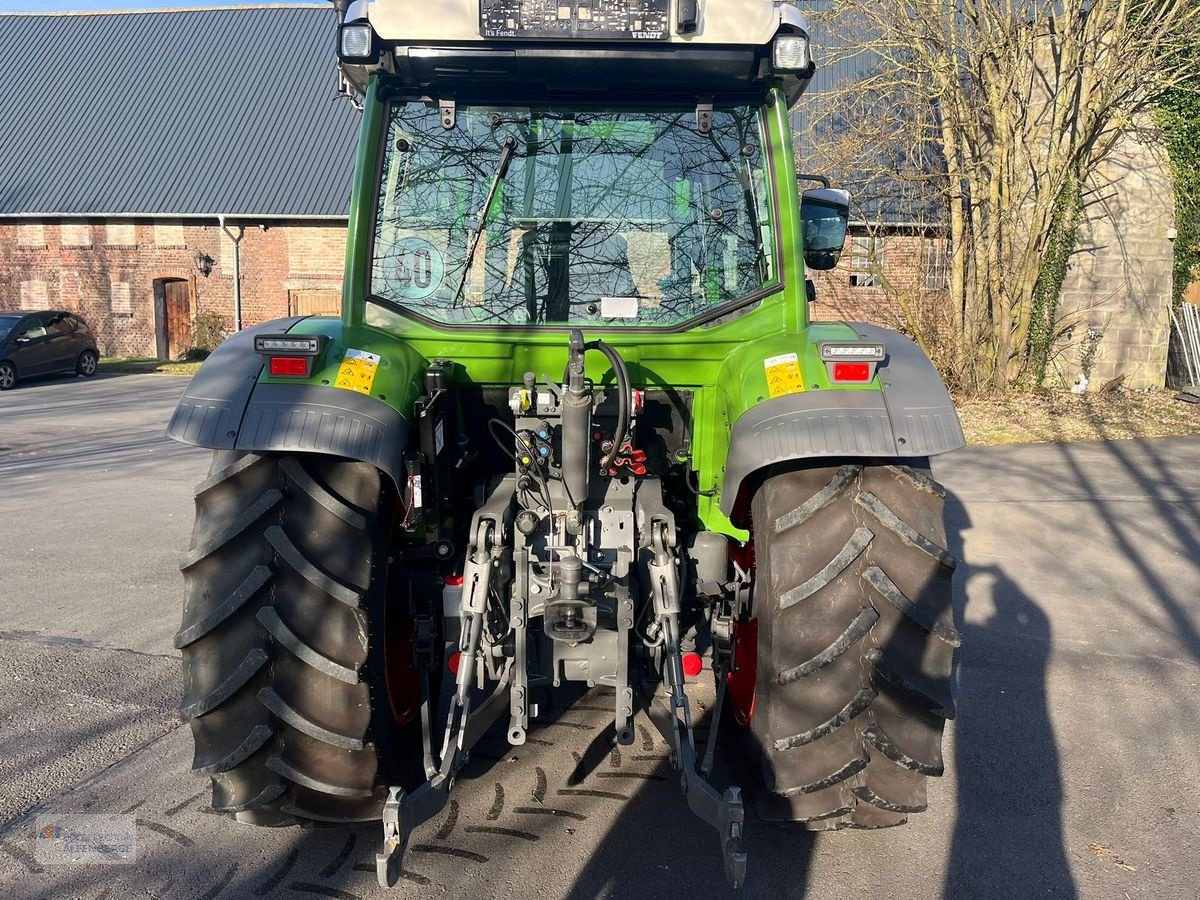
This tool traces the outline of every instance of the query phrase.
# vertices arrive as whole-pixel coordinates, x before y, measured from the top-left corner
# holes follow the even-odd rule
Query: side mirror
[[[802,195],[801,216],[803,227],[805,265],[812,270],[829,270],[836,266],[841,254],[847,234],[849,217],[849,193],[844,190],[828,188],[806,190]]]

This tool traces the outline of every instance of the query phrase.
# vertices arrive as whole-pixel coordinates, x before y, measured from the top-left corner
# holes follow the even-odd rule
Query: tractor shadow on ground
[[[629,796],[601,842],[594,847],[566,897],[570,900],[593,900],[598,897],[753,897],[798,898],[806,896],[809,864],[814,844],[814,833],[796,828],[783,828],[754,820],[747,795],[747,820],[743,847],[748,853],[748,872],[745,887],[735,891],[726,882],[718,833],[691,812],[679,788],[679,775],[664,757],[651,766],[637,766],[636,760],[647,758],[635,751],[649,749],[640,741],[631,750],[635,767],[644,771],[647,780]],[[720,789],[742,781],[727,767],[720,748],[712,782]],[[702,752],[712,724],[711,710],[704,710],[695,723],[698,752]],[[602,740],[612,737],[607,730],[593,744],[594,753],[584,755],[598,758],[607,746]],[[639,734],[643,741],[652,728],[644,715],[638,715]],[[592,773],[581,764],[571,778],[581,780]],[[667,747],[655,730],[653,739],[662,757]],[[722,746],[728,755],[729,729],[722,729]]]
[[[972,525],[964,505],[947,491],[946,520],[949,549],[959,561],[954,580],[955,613],[964,640],[956,660],[956,713],[953,757],[947,756],[947,774],[956,780],[957,811],[943,892],[944,900],[1010,898],[1016,893],[1072,898],[1078,896],[1063,837],[1063,789],[1058,750],[1049,713],[1046,674],[1052,646],[1050,620],[997,563],[971,565],[965,557],[962,535]],[[984,622],[977,607],[990,610]]]

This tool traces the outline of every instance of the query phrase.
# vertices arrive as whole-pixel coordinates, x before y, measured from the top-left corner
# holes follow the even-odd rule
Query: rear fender
[[[203,364],[186,389],[168,425],[166,435],[181,443],[213,449],[257,451],[322,453],[370,463],[389,475],[396,484],[403,484],[403,454],[409,439],[409,423],[394,407],[374,397],[320,383],[307,382],[283,383],[261,381],[264,359],[254,349],[254,335],[265,333],[280,334],[292,330],[304,317],[286,317],[243,330],[224,341]],[[340,322],[329,320],[329,332],[340,332]],[[327,355],[336,352],[337,340]]]
[[[738,526],[745,525],[751,492],[759,477],[772,466],[801,460],[827,458],[896,458],[929,457],[964,447],[965,439],[954,405],[933,365],[915,343],[899,334],[874,325],[847,323],[864,341],[882,342],[887,356],[878,366],[877,375],[882,391],[812,391],[784,395],[751,407],[734,422],[720,503],[722,512]]]

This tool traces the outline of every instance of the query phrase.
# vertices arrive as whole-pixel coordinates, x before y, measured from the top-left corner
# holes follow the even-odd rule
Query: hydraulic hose
[[[586,343],[584,348],[597,350],[605,355],[613,369],[618,389],[618,414],[617,425],[614,435],[614,442],[612,450],[600,460],[600,469],[606,469],[621,450],[627,438],[630,427],[632,400],[632,386],[625,362],[617,350],[601,340],[597,339]]]

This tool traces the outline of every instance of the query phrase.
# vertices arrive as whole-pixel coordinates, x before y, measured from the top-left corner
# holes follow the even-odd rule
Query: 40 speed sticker
[[[381,357],[363,350],[347,349],[336,378],[335,387],[370,395],[374,378],[379,366]]]

